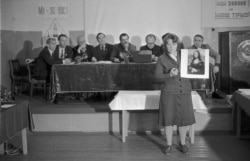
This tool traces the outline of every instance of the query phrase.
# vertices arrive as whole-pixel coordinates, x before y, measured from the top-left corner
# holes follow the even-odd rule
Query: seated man
[[[163,52],[160,46],[159,46],[155,44],[156,38],[156,36],[152,34],[148,34],[150,35],[147,35],[145,41],[146,41],[146,45],[140,47],[140,50],[148,50],[152,51],[152,55],[154,55],[156,59],[160,56]]]
[[[189,49],[200,49],[198,48],[205,49],[209,49],[209,56],[213,58],[214,58],[215,62],[216,63],[211,63],[212,65],[212,70],[214,74],[218,73],[219,71],[220,59],[220,55],[207,44],[203,44],[204,39],[202,35],[197,34],[196,36],[195,34],[193,41],[194,41],[194,45],[190,46]],[[209,79],[213,82],[209,83],[211,84],[210,90],[212,91],[210,92],[214,92],[218,87],[214,87],[217,86],[213,83],[215,79],[215,75],[211,75],[213,76]],[[214,94],[216,95],[215,92]]]
[[[209,49],[209,56],[213,57],[215,59],[215,63],[213,67],[213,71],[214,73],[218,73],[219,72],[220,56],[220,55],[207,44],[203,44],[203,41],[204,39],[202,35],[198,35],[198,34],[194,36],[194,46],[193,44],[190,48],[189,46],[189,49],[200,49],[198,48],[205,49]]]
[[[67,60],[56,59],[54,56],[54,51],[56,47],[56,39],[52,38],[48,38],[46,42],[47,46],[45,46],[36,59],[36,64],[34,70],[34,77],[39,80],[46,80],[48,83],[50,80],[50,74],[52,65],[57,64],[59,64],[68,63]]]
[[[92,59],[93,62],[100,61],[110,61],[111,55],[113,49],[113,45],[106,43],[106,37],[104,33],[98,33],[96,37],[96,38],[98,42],[100,44],[95,47],[95,51]]]
[[[120,39],[120,43],[115,45],[114,44],[113,50],[111,56],[111,60],[114,62],[118,63],[124,61],[124,59],[129,59],[131,62],[133,58],[132,52],[133,54],[133,51],[136,51],[136,46],[132,45],[134,44],[129,43],[129,38],[128,34],[124,33],[122,33],[119,38]]]
[[[72,59],[73,56],[72,49],[71,47],[67,45],[68,39],[68,38],[65,34],[61,34],[60,36],[59,34],[58,41],[59,44],[56,46],[54,54],[55,54],[55,59],[60,59],[64,60],[64,59],[68,58]]]
[[[77,62],[91,62],[92,60],[92,59],[94,52],[94,47],[90,45],[86,44],[86,41],[84,36],[82,35],[78,37],[77,40],[78,45],[74,47],[72,51],[73,51],[73,60]]]

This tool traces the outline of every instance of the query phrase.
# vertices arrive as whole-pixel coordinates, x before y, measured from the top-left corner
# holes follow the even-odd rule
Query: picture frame
[[[182,49],[181,52],[181,68],[180,73],[181,77],[185,78],[204,79],[208,79],[209,77],[209,49]]]

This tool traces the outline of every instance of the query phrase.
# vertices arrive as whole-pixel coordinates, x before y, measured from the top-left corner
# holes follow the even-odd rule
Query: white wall
[[[2,41],[1,46],[1,70],[2,68],[1,78],[2,84],[8,88],[10,88],[10,79],[8,59],[18,58],[22,64],[24,63],[27,58],[36,58],[42,49],[42,37],[46,32],[54,19],[55,18],[45,18],[37,16],[37,8],[39,4],[54,3],[59,3],[64,2],[69,3],[69,17],[65,18],[58,18],[57,20],[62,27],[63,27],[64,31],[69,33],[72,39],[72,44],[75,44],[76,36],[84,33],[84,0],[72,0],[74,1],[66,0],[1,0],[1,10],[2,14],[1,21],[2,21],[1,34]]]
[[[2,5],[4,6],[2,9],[3,18],[2,21],[5,22],[2,26],[3,31],[4,30],[23,31],[46,31],[49,26],[53,20],[53,18],[42,18],[37,16],[37,8],[38,4],[50,3],[53,0],[2,0]],[[69,17],[67,18],[59,18],[58,20],[60,24],[64,27],[66,31],[83,30],[84,28],[84,15],[83,11],[84,5],[84,1],[82,0],[72,0],[74,1],[66,0],[54,0],[57,2],[64,2],[69,3],[70,9]]]
[[[99,32],[103,32],[108,35],[112,35],[115,43],[119,42],[119,36],[123,31],[129,34],[132,39],[134,37],[136,45],[139,46],[145,44],[144,40],[147,34],[152,33],[156,35],[159,39],[157,43],[161,43],[161,36],[166,33],[169,32],[175,33],[182,39],[186,37],[193,37],[193,35],[202,32],[201,25],[201,13],[200,15],[201,1],[199,0],[130,0],[85,0],[86,5],[85,18],[86,24],[85,29],[87,34],[91,35],[96,34]],[[93,43],[91,39],[89,39],[90,43]]]
[[[235,25],[230,25],[222,27],[217,27],[211,23],[209,26],[203,27],[207,19],[205,14],[211,15],[210,12],[214,11],[212,3],[213,0],[206,1],[196,0],[85,0],[85,28],[86,36],[90,44],[95,45],[97,44],[95,36],[98,32],[104,32],[108,37],[108,42],[115,43],[119,42],[119,36],[123,31],[129,34],[132,42],[138,47],[145,44],[144,40],[146,35],[149,33],[155,34],[158,38],[157,43],[161,44],[161,37],[164,33],[169,32],[176,33],[184,43],[185,47],[191,46],[194,34],[201,34],[205,37],[205,42],[211,45],[216,50],[218,50],[218,32],[237,30],[250,30],[250,26],[246,26],[245,23],[237,24],[241,27],[232,27]]]

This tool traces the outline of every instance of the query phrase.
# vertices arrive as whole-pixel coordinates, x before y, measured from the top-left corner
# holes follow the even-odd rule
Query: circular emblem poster
[[[250,40],[246,40],[244,41],[243,41],[238,45],[237,50],[237,55],[240,61],[244,63],[250,63]]]

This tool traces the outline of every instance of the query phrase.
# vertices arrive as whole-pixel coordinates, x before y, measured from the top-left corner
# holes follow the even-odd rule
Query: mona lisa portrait
[[[188,74],[204,74],[205,71],[204,70],[205,65],[204,62],[201,57],[201,54],[199,50],[195,50],[193,53],[191,61],[189,63],[188,70]]]
[[[181,76],[187,78],[208,78],[209,76],[209,50],[207,49],[185,49],[181,50]]]

